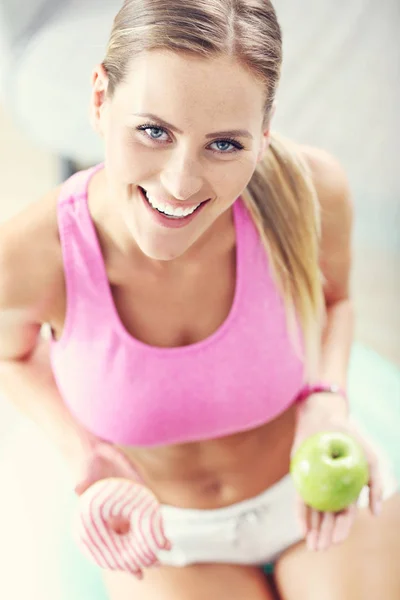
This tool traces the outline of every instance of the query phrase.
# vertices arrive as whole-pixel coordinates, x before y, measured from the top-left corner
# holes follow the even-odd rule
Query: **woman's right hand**
[[[75,538],[83,554],[101,568],[126,571],[141,579],[143,575],[143,569],[158,565],[158,550],[169,550],[172,546],[165,536],[159,502],[151,491],[144,485],[133,465],[124,453],[113,445],[101,440],[91,442],[92,449],[86,459],[84,476],[74,489],[80,497],[74,528]]]

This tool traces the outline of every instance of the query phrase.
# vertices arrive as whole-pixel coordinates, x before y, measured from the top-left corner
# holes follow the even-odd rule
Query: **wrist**
[[[95,452],[97,447],[101,442],[101,440],[91,433],[78,425],[74,423],[67,438],[66,436],[62,445],[62,452],[65,458],[70,464],[73,470],[80,470],[81,466],[90,460],[90,458]]]
[[[344,389],[339,386],[323,382],[306,385],[302,388],[296,398],[299,415],[308,414],[310,410],[315,411],[322,412],[332,418],[336,418],[347,417],[349,412],[349,405],[347,393]]]
[[[338,385],[325,382],[315,382],[317,383],[308,384],[304,385],[300,390],[295,400],[297,402],[302,402],[306,400],[311,396],[314,396],[318,394],[322,394],[326,395],[331,394],[336,395],[340,395],[347,404],[348,402],[348,398],[346,390]]]

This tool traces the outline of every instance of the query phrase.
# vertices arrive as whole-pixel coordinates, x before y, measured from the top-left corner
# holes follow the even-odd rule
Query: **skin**
[[[211,62],[185,58],[168,52],[152,52],[135,60],[125,83],[118,87],[111,101],[107,96],[107,76],[100,65],[93,72],[92,124],[104,140],[106,169],[93,178],[90,200],[100,237],[106,246],[106,236],[118,241],[119,251],[129,256],[129,267],[141,275],[128,279],[139,281],[116,297],[120,314],[128,314],[125,305],[133,295],[143,295],[143,303],[137,304],[137,317],[129,321],[130,331],[135,337],[152,344],[174,346],[204,338],[218,327],[229,311],[234,294],[234,254],[235,240],[231,209],[233,202],[246,186],[268,143],[269,129],[262,129],[264,89],[250,74],[229,59],[223,57]],[[273,426],[269,424],[254,431],[250,438],[245,432],[220,440],[150,450],[123,448],[136,463],[144,480],[157,494],[161,501],[192,507],[209,508],[226,505],[260,491],[283,476],[287,468],[290,441],[276,443],[279,459],[273,468],[249,466],[267,434],[271,444],[282,427],[290,432],[294,426],[294,410],[281,416]],[[165,229],[154,222],[138,193],[138,184],[155,196],[192,205],[211,198],[210,202],[194,221],[182,229]],[[160,136],[160,130],[139,132],[134,129],[149,120],[130,115],[139,112],[153,113],[181,129],[184,134],[162,133],[162,144],[149,140],[149,134]],[[234,138],[245,147],[236,153],[232,144],[220,143],[217,136],[206,141],[205,136],[211,132],[238,128],[247,130],[253,139],[240,137]],[[196,331],[196,315],[200,309],[210,315],[208,330]],[[237,465],[230,467],[231,458],[238,444],[242,447],[243,466],[237,474]],[[185,299],[177,316],[176,301],[177,296]],[[196,278],[196,298],[190,295],[191,283]],[[164,298],[162,307],[148,299]],[[214,466],[209,466],[208,456],[212,453]],[[165,468],[166,456],[173,476]],[[216,270],[210,273],[210,264],[214,260]],[[161,74],[156,78],[148,77],[153,71]],[[109,255],[110,271],[115,256]],[[106,189],[107,193],[103,198],[99,189]],[[210,294],[210,280],[216,286]],[[183,338],[181,331],[193,332]],[[187,485],[188,479],[194,480],[193,487]],[[165,319],[166,305],[171,307]]]
[[[230,207],[247,185],[268,142],[269,130],[262,130],[264,92],[262,86],[254,81],[254,77],[227,58],[214,59],[215,70],[209,67],[211,63],[166,52],[151,52],[137,58],[126,81],[119,85],[111,101],[107,96],[107,77],[102,67],[98,66],[93,73],[92,124],[104,140],[108,192],[104,208],[115,216],[113,236],[132,257],[146,262],[146,267],[165,271],[185,268],[189,261],[196,260],[200,251],[212,254],[215,249],[215,231],[220,229],[225,232],[231,220]],[[190,225],[178,230],[165,229],[154,223],[145,210],[138,193],[139,184],[153,196],[191,206],[211,198],[207,208]],[[176,125],[183,133],[162,133],[158,130],[136,131],[137,127],[149,120],[133,115],[144,112],[155,114]],[[251,132],[253,140],[238,135],[235,139],[246,147],[236,153],[232,144],[218,142],[218,136],[206,142],[205,137],[210,132],[239,128]],[[217,86],[217,74],[224,79]],[[157,77],[149,77],[149,73],[157,73]]]
[[[245,69],[225,57],[207,61],[156,51],[140,57],[131,64],[126,80],[111,99],[107,96],[107,77],[101,65],[94,69],[91,105],[91,123],[104,141],[105,169],[94,176],[89,187],[89,206],[103,254],[116,308],[128,333],[151,345],[171,347],[193,343],[209,336],[225,319],[232,305],[235,277],[234,251],[235,243],[231,206],[245,188],[269,143],[269,126],[263,125],[264,88]],[[134,462],[147,486],[155,493],[161,502],[184,507],[209,508],[227,506],[260,493],[287,474],[295,430],[295,407],[291,407],[273,421],[251,431],[234,434],[222,439],[150,449],[122,447]],[[27,355],[36,341],[40,323],[49,322],[57,339],[62,335],[66,306],[65,282],[55,214],[58,188],[2,228],[3,280],[0,284],[0,324],[13,335],[4,336],[0,356],[17,359]],[[346,179],[341,167],[331,156],[313,148],[300,149],[312,172],[322,210],[321,266],[326,279],[325,296],[330,318],[329,338],[340,348],[349,344],[349,315],[352,309],[349,295],[351,206]],[[273,592],[257,568],[216,565],[194,565],[180,570],[166,567],[148,571],[141,583],[122,573],[104,573],[111,600],[127,600],[131,597],[194,600],[208,595],[228,600],[250,597],[254,600],[271,600]],[[138,185],[156,196],[190,205],[209,199],[209,203],[189,225],[181,229],[164,229],[154,222],[138,192]],[[183,133],[163,132],[161,145],[151,140],[150,134],[158,138],[160,130],[140,132],[135,129],[150,119],[131,116],[139,112],[153,113],[179,128]],[[222,136],[206,139],[208,133],[235,128],[247,129],[253,138],[236,138],[245,148],[233,154],[231,146],[217,142]],[[329,344],[323,371],[327,376],[345,368],[344,352],[333,352]],[[283,582],[291,564],[279,570]],[[287,588],[285,598],[301,600]],[[5,276],[12,268],[20,277]],[[190,293],[195,279],[197,295]],[[207,315],[207,320],[198,320],[198,314]]]

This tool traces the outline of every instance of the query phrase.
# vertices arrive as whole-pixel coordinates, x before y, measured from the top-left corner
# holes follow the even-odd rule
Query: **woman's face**
[[[107,77],[101,66],[96,69],[93,78],[92,114],[95,127],[104,139],[106,172],[109,190],[109,200],[120,213],[127,228],[141,251],[149,257],[158,260],[171,260],[183,255],[232,205],[248,184],[267,144],[268,131],[262,129],[264,96],[264,89],[256,79],[237,63],[227,58],[201,59],[164,51],[151,51],[141,55],[132,63],[126,80],[118,86],[111,100],[106,97]]]

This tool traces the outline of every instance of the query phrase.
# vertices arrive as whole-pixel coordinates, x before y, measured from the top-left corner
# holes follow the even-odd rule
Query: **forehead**
[[[168,51],[153,50],[142,54],[131,61],[124,83],[117,90],[119,102],[130,112],[150,112],[155,113],[166,119],[179,119],[180,124],[195,126],[206,120],[210,125],[214,121],[220,125],[222,119],[233,119],[240,120],[235,124],[259,124],[262,114],[265,96],[265,88],[250,71],[246,70],[238,61],[229,57],[221,56],[207,59]]]

